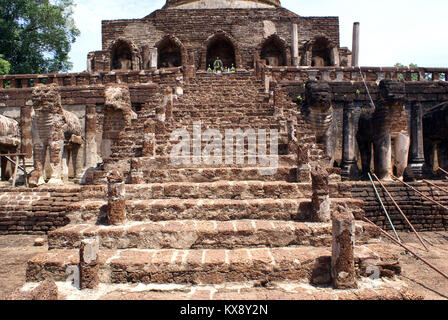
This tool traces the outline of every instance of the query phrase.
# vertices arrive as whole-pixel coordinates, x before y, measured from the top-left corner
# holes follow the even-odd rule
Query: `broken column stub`
[[[141,158],[133,158],[131,161],[130,180],[130,184],[144,184],[145,180],[143,170],[143,164]]]
[[[312,207],[311,218],[313,222],[329,222],[331,217],[330,210],[330,203],[331,203],[329,195],[329,176],[328,172],[324,169],[320,167],[316,167],[311,170],[312,188],[313,195],[312,196]]]
[[[86,239],[81,242],[81,246],[79,252],[79,268],[80,280],[79,285],[81,290],[84,289],[92,289],[98,286],[99,282],[99,266],[98,262],[99,246],[99,239]]]
[[[119,225],[125,222],[126,216],[125,188],[124,178],[122,173],[117,170],[113,170],[107,175],[108,187],[108,198],[107,215],[108,225]]]
[[[297,182],[308,183],[311,181],[311,169],[309,153],[310,147],[308,144],[297,144]]]
[[[145,157],[155,157],[156,153],[156,136],[155,138],[156,122],[152,119],[150,118],[145,122],[144,127],[144,136],[142,150],[142,156]]]
[[[358,287],[356,279],[354,257],[355,233],[355,220],[353,214],[345,208],[340,206],[339,209],[332,213],[332,247],[331,270],[332,281],[334,289],[354,289]]]

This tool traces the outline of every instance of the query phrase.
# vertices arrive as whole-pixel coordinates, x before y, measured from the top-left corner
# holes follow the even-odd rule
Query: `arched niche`
[[[274,34],[265,39],[259,46],[259,50],[260,58],[265,60],[267,65],[272,66],[285,66],[290,65],[289,63],[290,57],[288,57],[286,42],[278,36],[279,35]]]
[[[236,68],[241,67],[241,57],[235,40],[228,34],[222,31],[215,34],[208,39],[205,43],[202,53],[202,61],[201,66],[203,70],[207,69],[209,65],[213,68],[214,61],[218,58],[223,62],[224,67],[231,67],[232,63]]]
[[[185,48],[181,42],[175,37],[171,36],[166,36],[156,44],[157,52],[157,67],[160,68],[175,67],[179,67],[185,64],[186,60],[186,52]]]
[[[110,54],[110,70],[120,70],[124,71],[128,70],[132,70],[135,68],[133,58],[133,50],[132,45],[128,42],[120,39],[116,41],[111,45]]]
[[[311,59],[311,66],[315,67],[319,67],[334,66],[334,58],[332,57],[333,53],[333,49],[334,45],[325,37],[321,36],[317,37],[313,40],[312,46]]]

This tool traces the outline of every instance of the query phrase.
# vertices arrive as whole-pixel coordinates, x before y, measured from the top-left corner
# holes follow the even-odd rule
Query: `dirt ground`
[[[22,287],[25,283],[26,262],[30,258],[39,253],[47,251],[47,246],[37,247],[33,246],[34,240],[40,236],[11,235],[7,236],[0,236],[0,299],[3,299],[17,289]],[[399,254],[402,267],[402,274],[399,279],[406,281],[407,285],[426,300],[448,300],[448,280],[420,261],[415,259],[411,254],[405,253],[403,249],[388,241],[383,240],[379,245],[384,249]],[[430,252],[426,251],[413,234],[409,233],[399,233],[399,236],[405,244],[426,260],[436,266],[443,272],[448,274],[448,232],[430,232],[421,234],[423,238],[427,241]]]

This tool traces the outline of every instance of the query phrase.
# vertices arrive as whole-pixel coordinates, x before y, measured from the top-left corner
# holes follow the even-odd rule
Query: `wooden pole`
[[[448,275],[443,272],[420,256],[415,253],[410,249],[406,246],[398,241],[381,228],[369,220],[365,217],[362,217],[363,220],[375,227],[383,234],[396,244],[400,246],[413,255],[418,259],[425,263],[427,265],[445,278],[448,279]]]
[[[387,189],[384,185],[378,178],[374,173],[373,175],[378,182],[392,201],[395,206],[408,224],[426,250],[429,251],[428,247],[426,246],[424,242],[407,217],[401,209],[395,200]]]
[[[403,181],[402,181],[394,176],[392,176],[395,180],[399,181],[403,184],[410,188],[427,200],[432,202],[439,206],[448,211],[448,208],[443,205],[440,203],[430,198],[419,191],[415,188],[408,184]]]
[[[431,181],[424,180],[422,180],[426,183],[438,189],[447,193],[448,193],[448,190],[436,185],[436,184],[429,182]]]
[[[383,209],[390,224],[398,240],[398,241],[402,242],[401,241],[390,218],[390,217],[383,203],[375,185],[371,176],[369,172],[368,174],[369,178],[372,184],[373,188],[380,203]]]

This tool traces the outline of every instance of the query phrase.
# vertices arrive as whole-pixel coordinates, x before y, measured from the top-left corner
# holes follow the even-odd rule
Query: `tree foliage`
[[[414,81],[418,81],[419,79],[419,75],[415,73],[414,72],[411,76],[411,80]],[[418,67],[418,65],[413,63],[410,63],[409,66],[409,68],[413,69],[417,69]],[[405,67],[404,65],[400,63],[396,63],[395,66],[396,67]],[[398,77],[404,80],[404,78],[402,74],[401,77]]]
[[[68,71],[73,66],[68,59],[69,52],[79,33],[74,23],[73,17],[73,0],[0,0],[0,51],[11,65],[10,72],[14,74],[35,73],[43,73],[63,71]]]
[[[0,55],[0,75],[4,75],[9,73],[11,67],[9,62],[1,58],[4,56]]]

